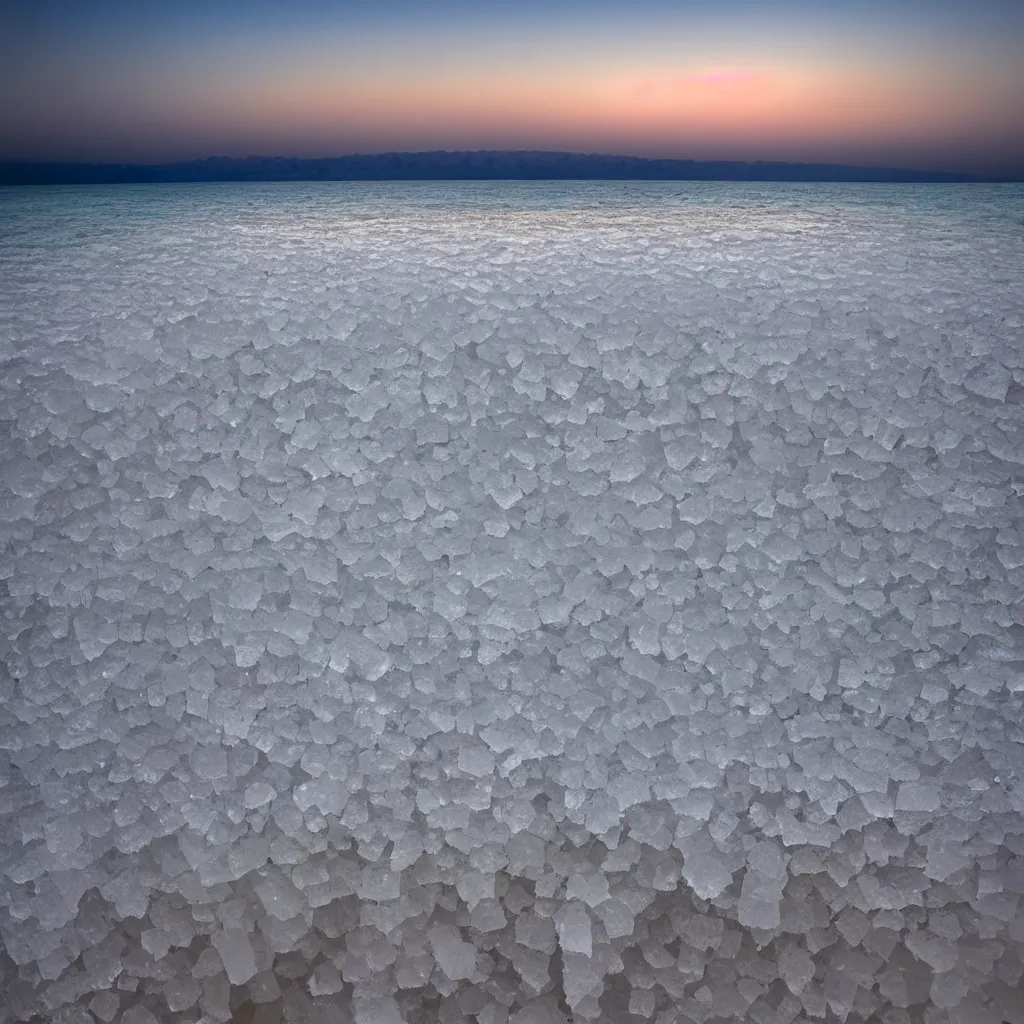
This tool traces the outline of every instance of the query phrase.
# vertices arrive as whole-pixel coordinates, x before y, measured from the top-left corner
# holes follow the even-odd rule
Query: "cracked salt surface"
[[[1024,272],[1024,190],[1016,186],[497,185],[194,186],[5,191],[0,206],[0,1022],[476,1024],[637,1023],[1024,1024],[1024,524],[1024,316],[1013,284]]]

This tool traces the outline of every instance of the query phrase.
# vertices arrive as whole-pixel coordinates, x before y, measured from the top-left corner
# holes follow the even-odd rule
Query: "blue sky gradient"
[[[182,0],[178,2],[47,0],[25,5],[7,0],[0,11],[0,159],[164,160],[245,154],[329,156],[390,150],[545,148],[701,159],[818,160],[999,173],[1024,170],[1024,5],[1003,0],[906,0],[897,9],[876,0],[833,0],[589,3],[387,0],[346,4],[324,0]]]

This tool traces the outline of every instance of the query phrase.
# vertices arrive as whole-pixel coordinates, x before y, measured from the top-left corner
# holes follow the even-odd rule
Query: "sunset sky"
[[[466,0],[332,0],[0,0],[0,158],[147,162],[221,155],[339,156],[349,153],[441,149],[547,149],[701,159],[820,161],[998,173],[1024,171],[1024,3],[1007,0],[779,0],[631,0],[627,3]]]

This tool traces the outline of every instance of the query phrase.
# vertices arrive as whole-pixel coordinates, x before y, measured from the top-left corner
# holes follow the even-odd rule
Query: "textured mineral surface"
[[[0,1022],[242,1024],[795,1024],[1024,1024],[1024,327],[1024,190],[1010,186],[347,185],[7,190],[0,201]]]

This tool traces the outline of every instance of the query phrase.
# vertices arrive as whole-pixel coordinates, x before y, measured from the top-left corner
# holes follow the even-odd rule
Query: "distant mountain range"
[[[212,157],[204,160],[158,164],[103,164],[0,161],[0,185],[152,183],[260,181],[523,180],[690,180],[743,181],[939,183],[1022,180],[966,174],[826,164],[648,159],[626,156],[536,151],[489,151],[457,152],[438,151],[414,153],[391,153],[310,159],[253,156],[245,158]]]

